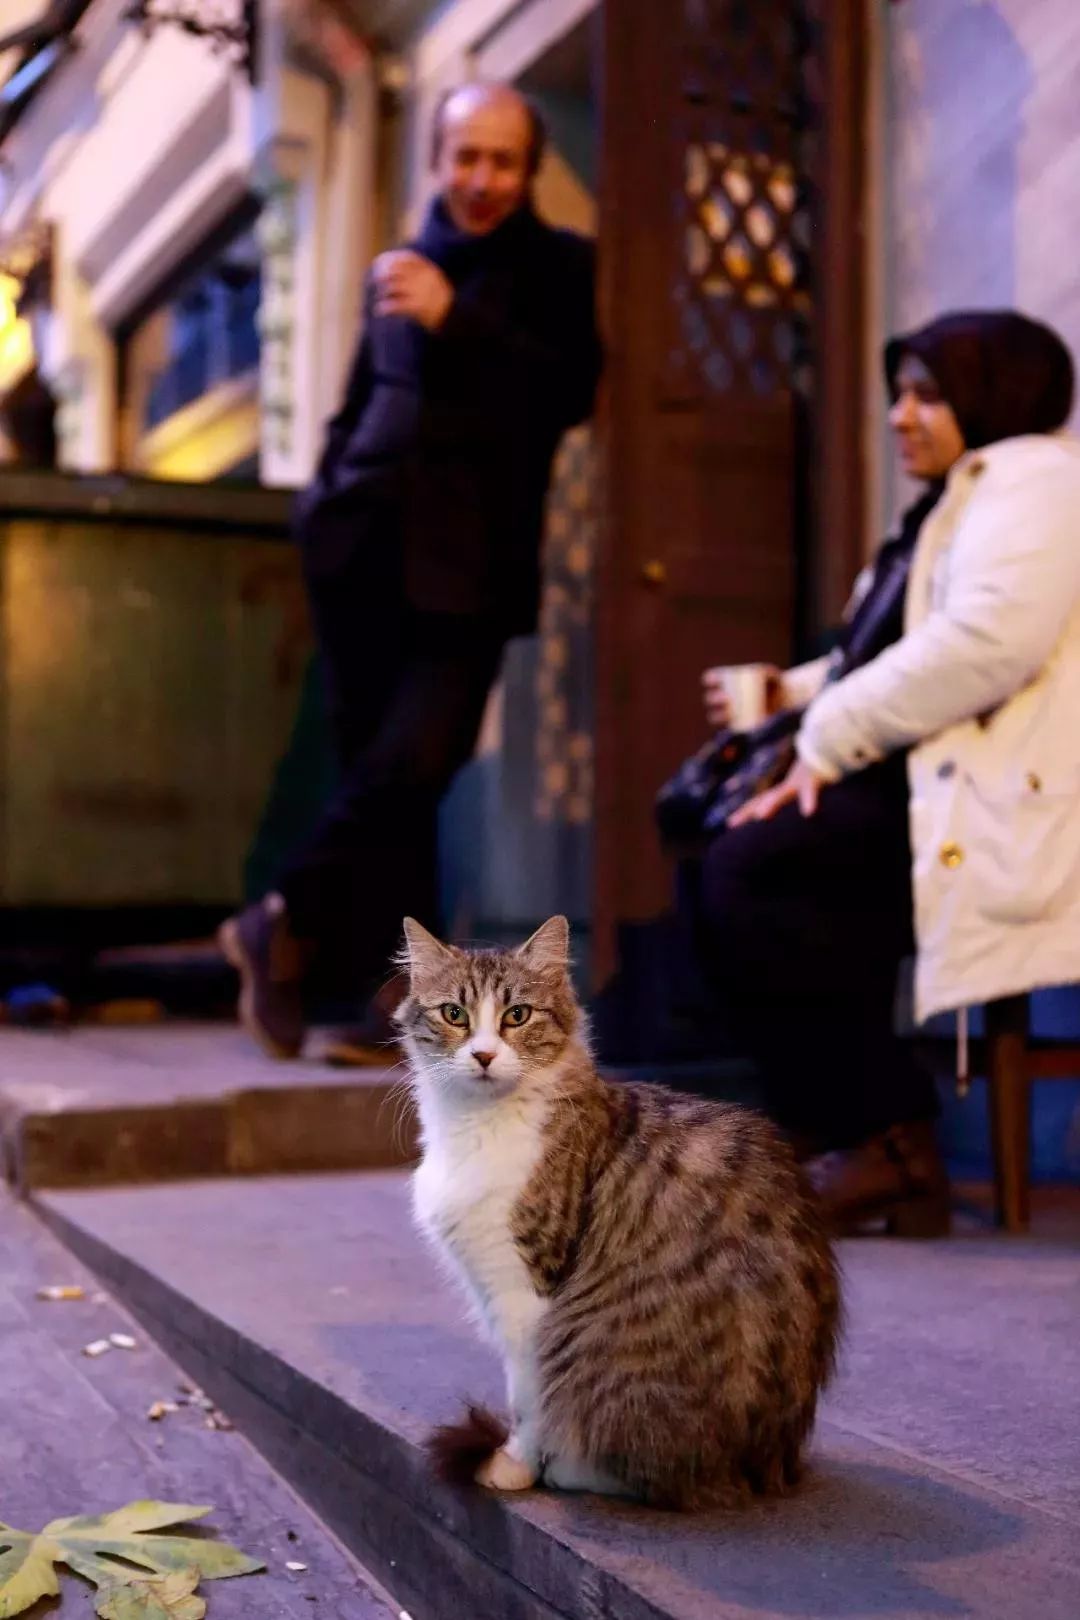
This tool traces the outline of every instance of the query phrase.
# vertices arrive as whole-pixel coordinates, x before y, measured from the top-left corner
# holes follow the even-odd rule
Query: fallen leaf
[[[227,1543],[176,1536],[154,1536],[146,1533],[203,1518],[212,1508],[140,1500],[110,1514],[61,1519],[45,1527],[44,1535],[62,1548],[61,1558],[68,1566],[99,1585],[124,1573],[107,1560],[119,1558],[162,1575],[191,1567],[205,1579],[226,1578],[265,1568],[263,1562],[249,1557]]]
[[[109,1514],[65,1518],[52,1521],[37,1537],[0,1525],[0,1603],[0,1620],[22,1613],[42,1596],[57,1596],[59,1589],[54,1565],[61,1562],[102,1589],[128,1584],[137,1577],[131,1565],[157,1576],[191,1572],[204,1580],[231,1577],[263,1570],[266,1565],[224,1542],[176,1535],[149,1534],[202,1518],[212,1510],[208,1507],[139,1500]],[[178,1614],[181,1620],[194,1620],[195,1610],[164,1610],[165,1615]],[[143,1610],[148,1620],[156,1612],[151,1608]]]
[[[40,1300],[55,1302],[81,1300],[85,1298],[85,1289],[78,1285],[51,1285],[38,1288],[36,1297]]]
[[[12,1529],[0,1522],[0,1617],[4,1620],[21,1613],[41,1597],[59,1595],[59,1585],[53,1561],[59,1556],[58,1550],[42,1538]]]
[[[184,1569],[163,1577],[133,1577],[130,1581],[116,1582],[102,1588],[96,1604],[96,1612],[102,1620],[205,1620],[206,1602],[196,1594],[200,1574],[195,1569]]]

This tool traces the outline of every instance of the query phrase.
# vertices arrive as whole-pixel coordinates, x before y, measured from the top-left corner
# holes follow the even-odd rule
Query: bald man
[[[341,784],[307,847],[290,862],[273,892],[223,925],[221,944],[241,975],[240,1015],[251,1036],[277,1058],[297,1057],[305,1037],[305,988],[319,959],[347,970],[358,990],[384,975],[405,913],[438,930],[435,815],[454,772],[469,758],[506,639],[535,629],[539,598],[542,513],[555,448],[564,430],[590,415],[600,367],[591,243],[541,222],[532,205],[532,184],[544,152],[544,127],[529,102],[509,87],[474,83],[446,96],[435,114],[431,156],[439,192],[415,241],[376,260],[368,279],[362,339],[314,481],[298,501],[296,520],[340,759]],[[385,1057],[376,1044],[389,1033],[384,1006],[375,1008],[355,1059]]]

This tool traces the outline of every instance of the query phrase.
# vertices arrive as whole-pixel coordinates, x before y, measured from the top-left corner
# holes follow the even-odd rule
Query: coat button
[[[950,842],[943,845],[940,850],[939,855],[942,865],[951,870],[957,868],[962,864],[964,857],[963,849],[956,843]]]
[[[937,773],[938,778],[942,780],[948,780],[955,774],[956,768],[955,762],[951,761],[944,761],[938,766]]]

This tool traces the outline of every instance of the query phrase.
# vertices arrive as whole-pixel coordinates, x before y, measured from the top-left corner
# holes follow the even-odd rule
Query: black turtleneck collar
[[[541,224],[528,200],[490,232],[479,234],[464,231],[454,223],[442,198],[438,197],[431,204],[415,243],[416,248],[438,265],[452,279],[467,272],[474,267],[510,262],[528,253]]]

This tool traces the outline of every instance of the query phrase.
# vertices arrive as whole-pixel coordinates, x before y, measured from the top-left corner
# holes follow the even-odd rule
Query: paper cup
[[[721,668],[722,687],[730,708],[730,724],[733,730],[748,731],[763,723],[769,717],[768,694],[770,667],[764,664],[748,664]]]

